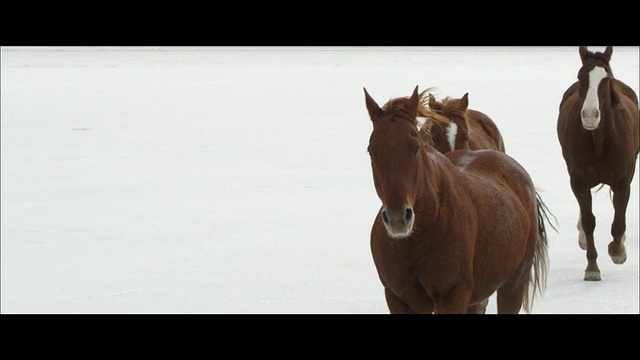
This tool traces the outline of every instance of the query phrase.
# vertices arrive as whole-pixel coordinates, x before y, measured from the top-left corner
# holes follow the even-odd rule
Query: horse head
[[[433,95],[429,94],[429,105],[430,115],[427,117],[431,120],[429,123],[430,128],[428,132],[431,134],[434,148],[443,153],[459,149],[468,149],[469,133],[469,128],[467,120],[466,112],[468,108],[468,92],[461,99],[453,99],[447,98],[441,102],[436,100]]]
[[[381,108],[364,88],[366,106],[373,125],[373,130],[369,140],[368,151],[370,155],[374,183],[376,191],[382,203],[380,214],[382,220],[390,237],[397,238],[404,238],[411,234],[415,217],[413,207],[420,189],[418,185],[420,181],[420,158],[425,155],[422,142],[417,127],[417,116],[420,99],[417,85],[410,98],[391,99]]]
[[[578,72],[578,93],[581,103],[581,108],[580,115],[583,127],[587,130],[595,130],[599,126],[604,104],[617,105],[619,100],[612,89],[614,85],[614,78],[609,64],[612,53],[612,47],[608,46],[604,52],[591,52],[584,45],[579,48],[579,53],[582,65]]]

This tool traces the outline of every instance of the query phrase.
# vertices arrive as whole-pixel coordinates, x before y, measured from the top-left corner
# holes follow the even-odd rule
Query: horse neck
[[[445,203],[445,199],[449,196],[453,190],[453,184],[460,182],[457,178],[459,174],[453,164],[442,154],[433,148],[429,147],[424,150],[426,156],[422,157],[423,165],[419,171],[418,180],[419,181],[418,192],[414,206],[414,210],[417,217],[423,218],[425,222],[429,222],[433,225],[440,220],[443,209],[441,205]]]
[[[615,141],[616,134],[618,133],[617,115],[618,111],[614,107],[612,100],[612,93],[601,105],[601,112],[600,125],[597,129],[592,131],[592,137],[595,151],[600,158],[604,153],[604,147],[607,142]],[[611,92],[615,91],[612,87]]]
[[[467,128],[467,131],[469,131],[471,121],[467,110],[466,112],[465,110],[464,115],[461,120],[459,120],[457,125],[459,126],[463,126]]]
[[[460,129],[463,128],[467,131],[468,141],[470,141],[474,138],[478,138],[480,134],[479,133],[479,129],[475,126],[471,126],[472,122],[469,116],[467,111],[465,111],[463,118],[457,122],[458,129],[458,135],[456,136],[460,136]],[[468,145],[466,148],[469,149]]]

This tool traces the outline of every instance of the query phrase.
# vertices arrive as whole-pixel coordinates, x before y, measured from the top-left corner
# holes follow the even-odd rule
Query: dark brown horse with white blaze
[[[529,313],[536,292],[542,292],[545,286],[548,262],[546,233],[543,219],[545,206],[539,202],[530,176],[514,159],[502,152],[494,150],[459,150],[443,154],[424,142],[418,131],[417,119],[419,96],[417,86],[410,98],[392,99],[381,108],[364,89],[366,104],[373,127],[368,148],[370,155],[375,188],[382,204],[371,229],[371,248],[374,262],[384,289],[390,313],[481,313],[489,297],[497,292],[497,313],[518,313],[522,308]]]
[[[626,227],[626,211],[630,194],[630,185],[634,176],[640,143],[638,99],[636,94],[629,86],[614,78],[609,62],[612,54],[612,47],[607,47],[604,52],[591,52],[585,47],[579,47],[579,53],[582,65],[578,72],[577,80],[564,94],[560,104],[557,125],[557,133],[570,179],[570,185],[580,208],[580,214],[578,220],[579,244],[582,249],[586,250],[587,264],[583,280],[601,280],[601,273],[596,261],[597,255],[593,237],[596,221],[592,208],[592,200],[591,189],[600,184],[609,185],[613,195],[614,217],[611,229],[612,241],[608,246],[608,252],[614,264],[623,264],[627,259],[624,243]]]
[[[419,108],[419,116],[427,118],[420,130],[426,141],[431,141],[433,147],[443,153],[459,149],[479,150],[484,149],[492,149],[506,152],[502,135],[494,121],[483,112],[469,108],[468,92],[460,98],[446,98],[441,101],[436,100],[432,94],[428,94],[428,98],[425,98],[425,91],[421,95],[421,105],[428,104]]]

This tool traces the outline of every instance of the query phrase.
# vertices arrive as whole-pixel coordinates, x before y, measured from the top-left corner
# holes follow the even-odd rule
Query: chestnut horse
[[[612,47],[607,47],[604,52],[591,52],[585,47],[579,47],[579,53],[582,64],[577,76],[578,80],[565,91],[560,104],[557,125],[557,134],[570,178],[570,185],[580,209],[577,227],[579,231],[579,247],[586,251],[587,265],[584,275],[584,280],[593,281],[601,280],[601,273],[596,261],[597,253],[594,242],[595,217],[592,211],[592,198],[591,189],[600,184],[608,184],[613,194],[614,217],[611,228],[612,240],[608,246],[608,253],[614,264],[623,264],[627,258],[624,244],[626,227],[626,211],[630,194],[630,185],[634,176],[639,148],[639,115],[637,95],[630,87],[614,77],[609,63],[612,55]]]
[[[517,313],[522,309],[529,313],[536,293],[543,293],[548,268],[547,241],[544,221],[545,211],[527,171],[509,155],[495,150],[460,150],[442,154],[421,138],[417,124],[419,96],[417,86],[410,97],[392,99],[380,108],[364,88],[366,107],[373,125],[368,147],[375,189],[382,203],[371,230],[371,250],[390,313],[482,313],[490,296],[497,292],[497,313]]]
[[[492,119],[482,112],[469,108],[468,93],[465,93],[462,98],[457,99],[448,97],[439,102],[432,94],[428,94],[428,107],[422,106],[419,112],[419,116],[425,117],[426,121],[420,128],[426,142],[430,139],[436,149],[443,153],[459,149],[477,150],[482,149],[492,149],[506,152],[502,136],[497,126]],[[423,91],[421,95],[421,105],[426,102]]]

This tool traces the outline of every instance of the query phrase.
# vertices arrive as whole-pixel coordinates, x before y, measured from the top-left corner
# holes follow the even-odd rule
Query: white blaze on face
[[[583,127],[588,130],[595,130],[599,124],[600,120],[599,101],[597,92],[600,82],[608,76],[604,68],[597,66],[592,69],[589,73],[589,83],[585,100],[581,110],[581,116]]]
[[[453,151],[455,148],[455,141],[457,133],[457,125],[454,123],[450,123],[448,127],[447,128],[446,134],[448,142],[450,146],[450,150]]]

